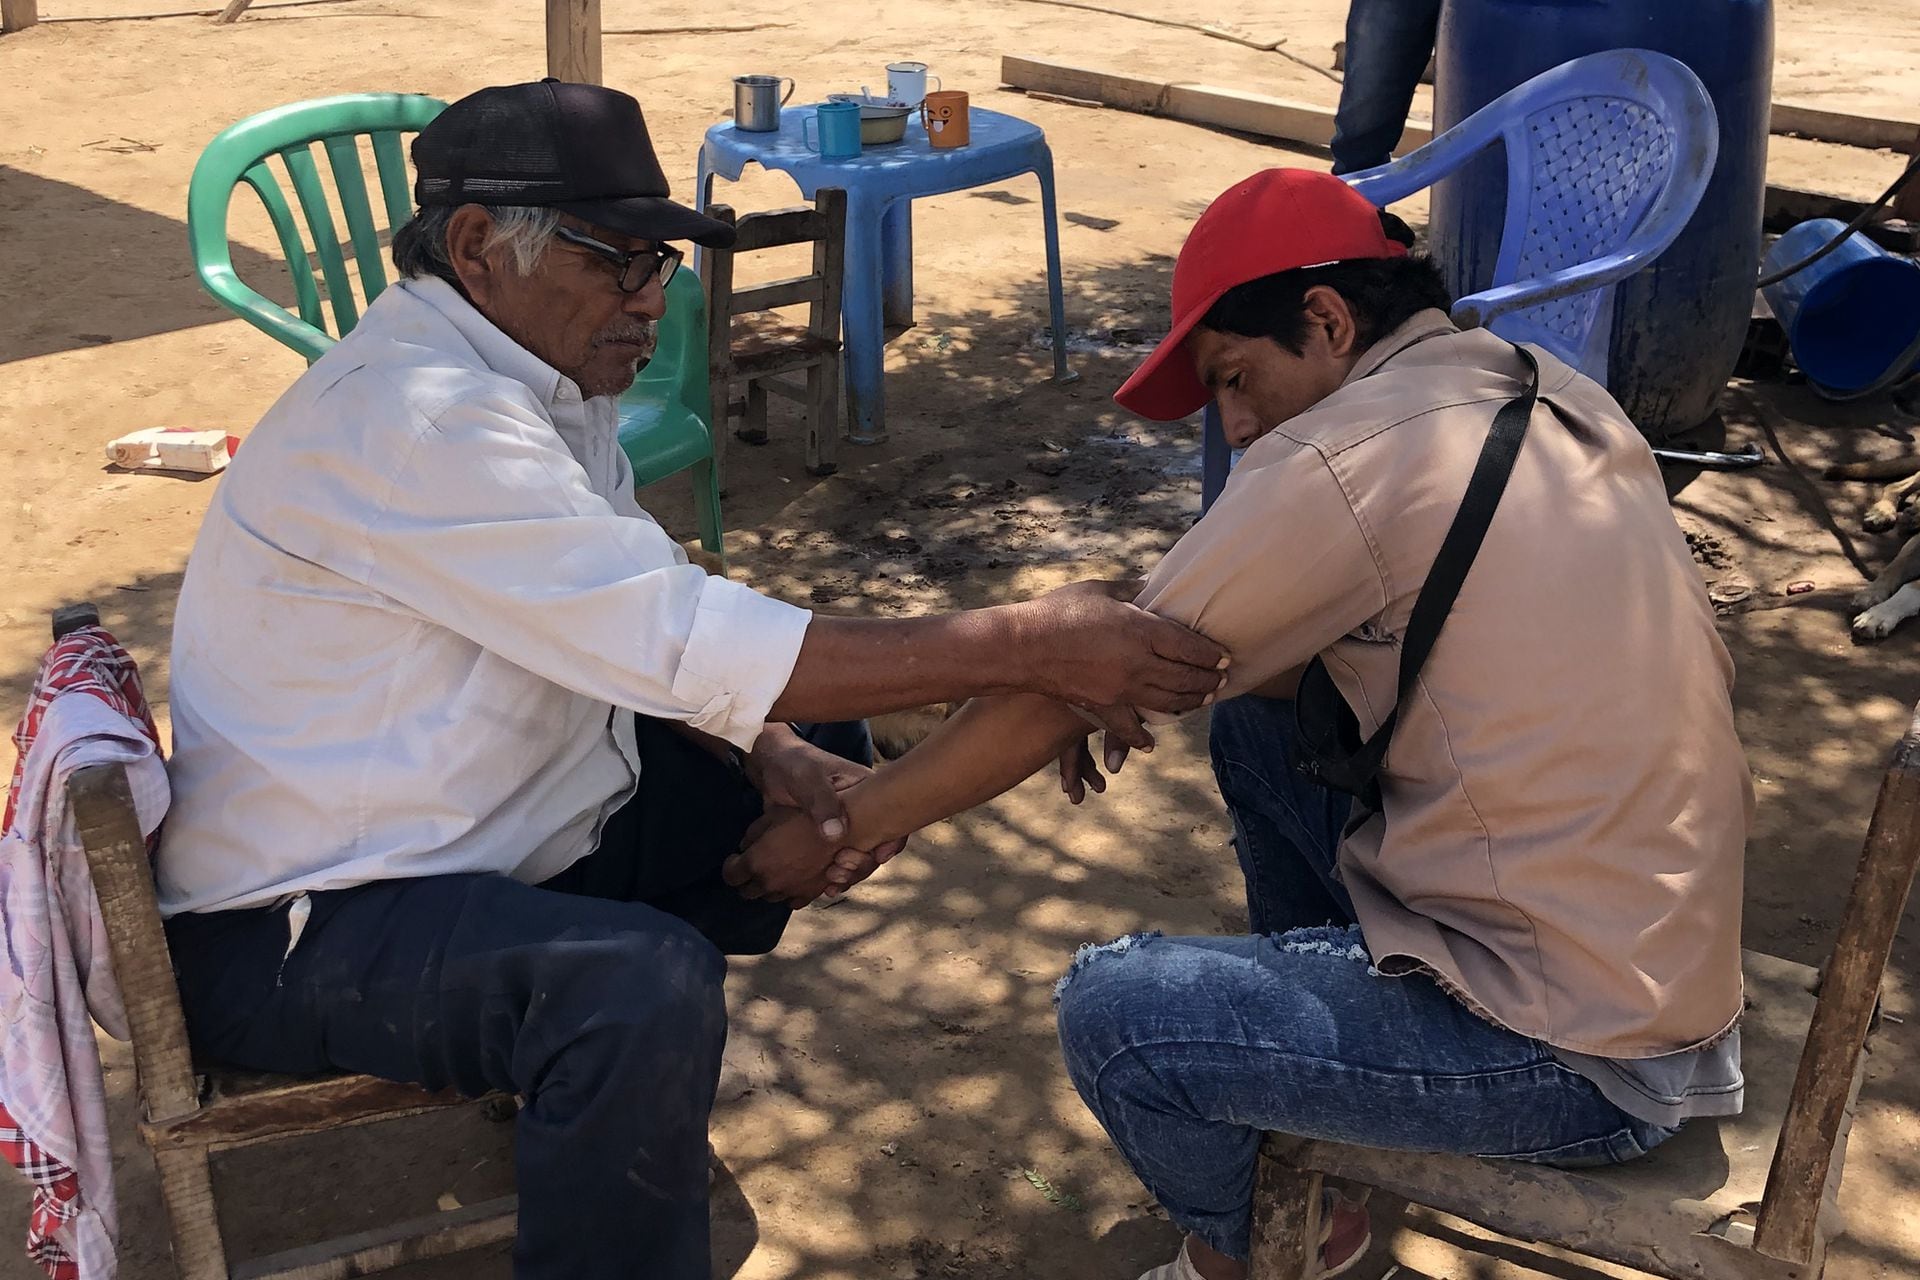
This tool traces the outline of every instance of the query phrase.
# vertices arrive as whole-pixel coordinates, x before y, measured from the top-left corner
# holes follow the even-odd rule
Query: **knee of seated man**
[[[565,991],[555,990],[553,996],[571,1006],[572,1015],[605,1028],[626,1027],[644,1038],[675,1037],[685,1046],[724,1041],[726,1018],[724,994],[725,960],[711,942],[678,920],[651,921],[647,928],[611,933],[601,938],[560,945],[575,953],[566,968]]]
[[[1165,987],[1167,952],[1158,932],[1127,935],[1108,943],[1083,945],[1054,989],[1059,1033],[1070,1067],[1079,1056],[1102,1060],[1124,1047],[1127,1031],[1144,1005],[1162,1003],[1167,997]]]

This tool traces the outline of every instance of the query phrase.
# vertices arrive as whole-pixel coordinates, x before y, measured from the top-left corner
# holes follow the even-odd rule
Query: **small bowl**
[[[903,139],[907,121],[914,109],[911,105],[887,100],[870,98],[862,94],[842,93],[828,95],[828,101],[855,104],[861,107],[861,139],[863,146],[898,142]]]

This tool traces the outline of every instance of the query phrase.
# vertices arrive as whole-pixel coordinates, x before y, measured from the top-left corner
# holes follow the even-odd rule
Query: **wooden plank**
[[[155,1151],[199,1147],[227,1148],[406,1116],[476,1101],[451,1091],[432,1094],[419,1087],[363,1075],[342,1075],[274,1086],[229,1097],[216,1097],[194,1113],[169,1122],[143,1125],[142,1134]]]
[[[1334,112],[1331,108],[1200,84],[1164,82],[1008,55],[1002,61],[1001,82],[1018,89],[1089,100],[1117,108],[1324,148],[1333,140]],[[1404,153],[1430,141],[1431,129],[1422,121],[1409,120],[1397,153]]]
[[[0,33],[20,31],[35,25],[38,21],[37,0],[0,0]]]
[[[1910,221],[1920,222],[1920,178],[1910,182],[1894,196],[1890,208],[1894,217]],[[1907,148],[1907,153],[1911,158],[1920,159],[1920,132],[1917,132]]]
[[[211,1181],[209,1155],[205,1150],[154,1152],[154,1158],[167,1215],[175,1269],[180,1280],[228,1280],[228,1269],[218,1221],[217,1204]]]
[[[253,1259],[232,1269],[231,1280],[343,1280],[511,1240],[517,1225],[517,1197],[506,1196],[469,1206]]]
[[[749,214],[739,219],[733,253],[743,253],[817,240],[819,232],[819,217],[810,205]],[[744,308],[736,307],[736,312]]]
[[[1771,134],[1790,135],[1870,149],[1890,148],[1905,151],[1920,134],[1920,121],[1862,116],[1776,101],[1771,104],[1769,127]]]
[[[817,303],[824,295],[823,281],[814,275],[783,279],[736,291],[733,295],[733,309],[735,313],[767,310],[806,303]]]
[[[596,84],[602,83],[601,39],[602,35],[600,0],[546,0],[547,74],[563,81]]]
[[[818,191],[816,201],[823,225],[814,247],[813,267],[815,276],[823,282],[822,297],[809,313],[809,331],[818,338],[838,340],[841,332],[847,197],[845,190],[831,187]],[[827,359],[807,372],[808,412],[807,464],[812,475],[825,475],[837,470],[837,444],[843,429],[840,359]]]
[[[1819,1247],[1819,1213],[1849,1109],[1851,1094],[1892,943],[1920,863],[1920,713],[1917,709],[1880,789],[1865,846],[1824,977],[1758,1218],[1754,1248],[1769,1256],[1795,1262],[1811,1260]]]
[[[196,1112],[199,1102],[185,1025],[158,908],[146,849],[123,765],[113,764],[78,769],[68,778],[68,794],[79,835],[86,852],[130,1029],[140,1093],[148,1120],[167,1121]]]

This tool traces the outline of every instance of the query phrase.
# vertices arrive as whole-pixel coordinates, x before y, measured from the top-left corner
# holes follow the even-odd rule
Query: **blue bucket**
[[[1841,393],[1858,391],[1881,379],[1920,334],[1920,264],[1887,252],[1862,234],[1856,232],[1825,258],[1763,290],[1768,303],[1784,329],[1797,364],[1814,384]],[[1844,230],[1845,224],[1835,219],[1816,219],[1800,223],[1776,240],[1765,255],[1762,270],[1765,275],[1807,257]]]

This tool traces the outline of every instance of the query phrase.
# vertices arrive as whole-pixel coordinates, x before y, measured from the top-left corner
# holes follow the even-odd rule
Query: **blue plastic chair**
[[[1508,204],[1492,287],[1458,300],[1450,314],[1461,327],[1484,326],[1512,341],[1538,344],[1605,386],[1615,284],[1652,263],[1685,229],[1711,177],[1718,150],[1719,122],[1706,88],[1688,68],[1668,55],[1624,48],[1581,57],[1536,76],[1511,90],[1418,150],[1384,166],[1345,176],[1349,184],[1380,208],[1439,182],[1495,143],[1505,146]],[[1224,487],[1232,456],[1212,405],[1206,411],[1203,457],[1203,511]]]

